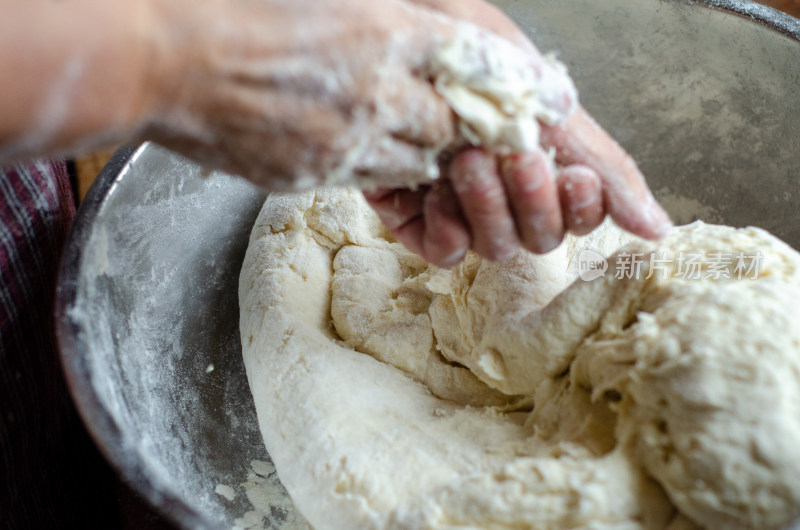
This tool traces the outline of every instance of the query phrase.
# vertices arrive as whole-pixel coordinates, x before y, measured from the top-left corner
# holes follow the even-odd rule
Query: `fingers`
[[[364,195],[393,236],[411,250],[418,253],[433,264],[446,267],[457,264],[470,248],[489,260],[506,260],[518,251],[520,244],[515,221],[509,208],[503,181],[499,173],[494,156],[478,149],[471,149],[461,153],[454,158],[448,169],[449,180],[440,180],[434,188],[414,191],[402,190],[377,190]]]
[[[377,213],[387,230],[394,235],[396,231],[422,216],[425,189],[410,190],[406,189],[390,189],[380,188],[373,191],[364,191],[363,194],[368,202]]]
[[[504,260],[513,256],[519,250],[520,242],[506,196],[506,192],[493,155],[479,149],[468,149],[457,155],[453,160],[449,169],[449,177],[471,232],[473,249],[479,254],[491,260]]]
[[[461,209],[457,198],[450,185],[447,181],[443,181],[426,195],[424,203],[423,213],[425,220],[425,231],[423,241],[423,252],[429,261],[441,267],[451,267],[461,262],[469,249],[472,239],[466,223],[461,213]]]
[[[582,109],[578,110],[559,126],[542,126],[541,142],[546,147],[556,148],[556,159],[564,165],[580,164],[591,168],[597,175],[601,182],[606,210],[620,227],[642,237],[650,239],[659,239],[665,235],[672,225],[668,216],[655,200],[647,185],[643,176],[630,156]]]
[[[473,249],[490,259],[502,259],[519,244],[534,252],[546,252],[559,244],[565,231],[586,234],[600,224],[607,212],[622,228],[648,239],[662,238],[672,226],[669,218],[654,199],[639,169],[627,153],[579,107],[566,121],[555,126],[542,123],[541,141],[544,148],[555,147],[558,162],[568,167],[555,179],[540,153],[513,156],[504,162],[501,176],[492,158],[474,149],[456,157],[449,174],[471,232]],[[468,20],[532,52],[533,64],[540,64],[541,56],[520,30],[500,12],[478,0],[411,0],[409,2],[436,10],[457,19]],[[546,101],[561,116],[576,103],[556,90]],[[500,191],[500,183],[509,191],[506,198]]]
[[[558,191],[565,228],[570,232],[578,236],[588,234],[601,224],[605,216],[603,192],[600,180],[596,173],[586,166],[571,166],[560,170],[557,180]]]
[[[386,227],[396,239],[410,250],[417,253],[434,265],[442,267],[450,267],[456,265],[463,259],[470,247],[471,237],[456,197],[447,181],[442,180],[433,189],[421,189],[416,191],[379,189],[373,192],[363,192],[370,204],[376,211]]]
[[[448,171],[449,179],[440,179],[434,186],[413,191],[402,189],[382,189],[363,193],[391,234],[400,242],[433,264],[442,267],[450,267],[460,262],[470,248],[489,260],[504,260],[513,256],[521,246],[532,252],[541,254],[551,251],[560,244],[567,230],[579,235],[587,234],[601,224],[605,216],[603,192],[599,177],[591,168],[579,166],[564,167],[555,179],[552,166],[544,153],[538,152],[507,157],[499,166],[493,156],[479,149],[472,149],[458,154],[453,160]]]
[[[524,247],[534,253],[545,253],[557,247],[564,237],[564,226],[558,193],[550,162],[541,150],[531,153],[512,155],[504,159],[502,166],[504,179],[510,203],[516,219],[516,225]]]

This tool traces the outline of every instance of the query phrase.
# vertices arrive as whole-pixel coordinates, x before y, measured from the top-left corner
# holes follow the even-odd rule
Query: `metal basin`
[[[95,440],[123,476],[158,508],[185,528],[230,528],[259,502],[261,506],[247,517],[267,528],[292,527],[293,508],[280,487],[263,490],[260,498],[245,493],[252,460],[269,461],[261,440],[241,358],[238,330],[237,280],[251,225],[265,195],[242,181],[219,174],[206,175],[200,168],[156,146],[147,144],[121,150],[100,176],[78,214],[62,264],[58,295],[58,331],[63,362],[75,400]],[[556,49],[571,69],[586,107],[630,150],[667,206],[682,221],[694,216],[735,225],[761,225],[800,249],[797,178],[800,165],[800,22],[749,2],[720,1],[701,3],[672,0],[504,0],[499,2],[544,50]]]

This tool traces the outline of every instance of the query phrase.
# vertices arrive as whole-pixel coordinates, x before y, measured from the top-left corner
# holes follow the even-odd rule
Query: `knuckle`
[[[468,194],[483,194],[488,193],[492,190],[499,187],[499,179],[496,174],[485,169],[477,168],[468,168],[461,171],[455,172],[454,176],[451,180],[456,193],[461,195]]]
[[[474,222],[484,226],[494,227],[503,224],[505,219],[509,217],[508,207],[507,207],[504,194],[500,193],[495,193],[482,195],[474,200],[462,203],[466,216]]]
[[[556,208],[556,198],[547,193],[544,193],[542,189],[534,191],[517,192],[511,197],[518,211],[523,212],[529,216],[533,216],[542,213],[547,213]]]
[[[524,225],[522,229],[524,236],[524,244],[526,249],[538,254],[546,253],[555,248],[560,244],[564,236],[564,220],[562,220],[560,211],[556,210],[542,212],[536,212],[524,218]]]
[[[592,211],[602,207],[602,198],[596,194],[586,193],[571,197],[567,205],[567,210],[574,215],[583,215],[581,216],[591,215]]]
[[[526,197],[531,198],[536,196],[550,180],[548,172],[541,170],[534,170],[525,172],[521,171],[517,172],[512,179],[512,182],[515,193],[522,197]]]
[[[517,193],[526,193],[538,191],[547,181],[551,180],[551,173],[546,156],[540,151],[511,156],[504,160],[501,168],[504,178],[509,185]]]

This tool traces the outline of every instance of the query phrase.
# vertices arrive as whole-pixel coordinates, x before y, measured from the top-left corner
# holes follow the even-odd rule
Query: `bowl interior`
[[[150,500],[185,527],[221,527],[294,528],[303,526],[278,481],[261,440],[243,366],[238,331],[237,278],[252,224],[263,201],[263,193],[242,181],[220,174],[207,175],[195,165],[156,146],[149,144],[120,152],[95,185],[79,215],[66,252],[59,287],[59,334],[65,368],[79,408],[97,441],[114,464]],[[503,0],[496,2],[514,17],[543,50],[557,50],[575,78],[585,106],[636,158],[660,198],[679,221],[703,220],[764,227],[800,249],[796,180],[800,159],[800,68],[798,41],[751,19],[695,3],[663,0]],[[760,15],[800,32],[791,19],[763,10]]]

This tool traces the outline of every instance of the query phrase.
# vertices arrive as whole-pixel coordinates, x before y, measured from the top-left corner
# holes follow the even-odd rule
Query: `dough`
[[[320,190],[300,195],[270,195],[253,229],[240,280],[241,330],[244,358],[263,438],[283,482],[302,514],[318,529],[405,528],[781,528],[800,515],[800,255],[765,231],[696,224],[675,229],[654,254],[665,263],[649,278],[616,278],[633,252],[648,256],[653,245],[635,239],[609,259],[608,274],[591,282],[577,279],[576,258],[584,247],[610,255],[626,238],[610,223],[587,239],[569,238],[559,249],[541,258],[523,252],[501,265],[471,256],[453,271],[430,268],[391,239],[358,193],[346,190]],[[713,279],[721,253],[756,253],[763,256],[758,279]],[[705,279],[687,279],[678,268],[677,256],[698,251]],[[734,277],[735,260],[722,268]]]
[[[537,119],[552,125],[564,121],[577,107],[578,95],[564,65],[550,55],[543,57],[540,66],[531,69],[530,52],[524,51],[504,39],[492,37],[471,24],[461,24],[454,38],[434,54],[431,70],[436,90],[442,95],[459,118],[459,129],[463,136],[474,145],[481,145],[495,152],[530,152],[540,148],[539,139],[540,128]]]

